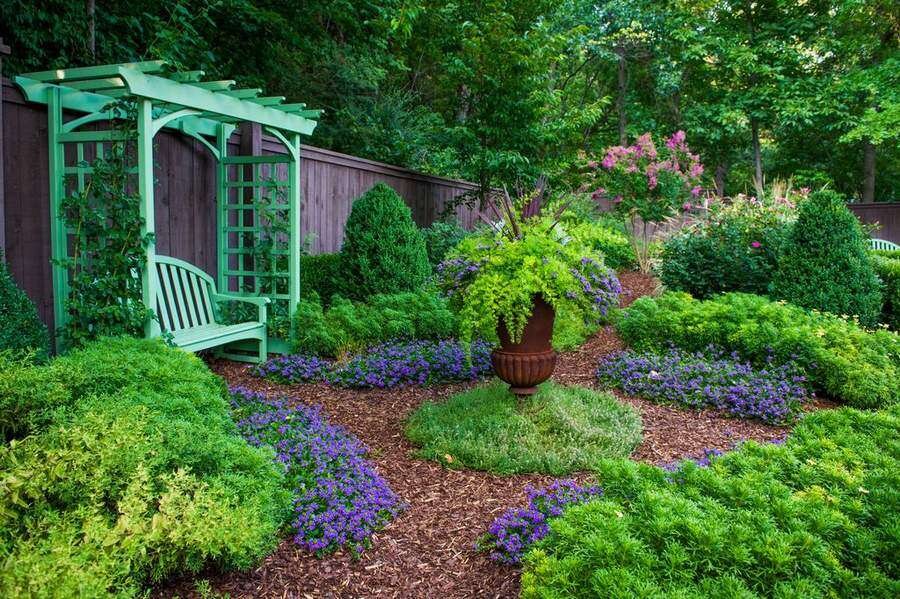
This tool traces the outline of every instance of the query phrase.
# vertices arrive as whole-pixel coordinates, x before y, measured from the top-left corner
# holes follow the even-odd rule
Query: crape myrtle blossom
[[[318,406],[292,405],[240,387],[230,388],[230,400],[239,431],[251,445],[272,447],[278,462],[284,467],[287,482],[294,497],[292,523],[295,543],[320,555],[345,546],[355,553],[363,551],[369,544],[371,535],[385,525],[405,507],[385,481],[365,458],[368,450],[359,440],[340,427],[328,423]]]

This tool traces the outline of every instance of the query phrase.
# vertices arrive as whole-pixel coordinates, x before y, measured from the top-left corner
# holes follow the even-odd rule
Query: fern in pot
[[[520,396],[534,394],[537,385],[550,377],[556,365],[557,356],[551,345],[555,314],[563,310],[574,313],[591,322],[600,321],[617,302],[621,287],[615,273],[604,265],[602,256],[567,234],[560,218],[568,204],[563,204],[553,215],[542,214],[545,187],[540,183],[536,190],[513,201],[505,190],[487,199],[487,215],[480,216],[489,226],[462,241],[438,267],[439,278],[459,314],[460,338],[467,343],[477,338],[497,339],[499,344],[492,354],[492,362],[498,377],[508,383],[512,392]]]

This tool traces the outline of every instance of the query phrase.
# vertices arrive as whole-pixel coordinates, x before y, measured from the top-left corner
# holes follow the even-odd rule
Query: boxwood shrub
[[[896,331],[900,331],[900,251],[896,251],[896,257],[887,257],[883,255],[875,254],[871,255],[872,264],[883,285],[883,302],[881,314],[881,322],[886,324]]]
[[[898,564],[897,507],[900,497],[900,470],[896,442],[900,418],[897,406],[875,413],[846,408],[821,411],[806,417],[782,445],[748,442],[732,453],[711,460],[706,468],[688,461],[674,472],[625,460],[605,460],[597,469],[604,496],[567,509],[561,517],[550,522],[550,534],[525,556],[522,597],[896,597],[900,585]]]
[[[626,235],[617,229],[599,223],[589,222],[584,222],[566,226],[566,232],[579,240],[586,246],[601,254],[607,267],[617,270],[630,269],[636,267],[636,259],[634,251]]]
[[[670,344],[692,351],[702,350],[712,344],[737,353],[760,366],[772,358],[779,363],[794,361],[803,368],[814,388],[838,400],[859,408],[873,408],[894,403],[900,399],[900,335],[886,330],[866,331],[851,321],[825,313],[809,312],[799,307],[750,294],[734,293],[724,294],[705,301],[695,300],[685,293],[669,292],[657,298],[640,298],[618,317],[617,327],[625,342],[638,349],[664,349]]]
[[[37,362],[46,360],[49,348],[49,338],[47,328],[40,320],[34,305],[23,291],[18,288],[7,267],[2,251],[0,251],[0,352],[4,352],[9,357],[16,360],[27,359]]]
[[[346,279],[344,275],[342,258],[340,253],[326,253],[322,254],[301,256],[299,270],[301,294],[306,296],[316,293],[327,305],[335,294],[344,294]]]
[[[354,201],[345,229],[345,240],[341,251],[344,271],[348,281],[353,283],[345,290],[354,299],[365,300],[373,294],[412,291],[421,287],[432,274],[424,239],[412,219],[411,212],[398,194],[386,184],[379,183]]]
[[[4,371],[0,392],[5,422],[24,422],[7,429],[19,438],[8,441],[0,455],[0,593],[7,597],[32,596],[140,596],[142,586],[181,571],[196,572],[205,567],[248,568],[276,546],[279,529],[290,513],[290,499],[271,450],[250,447],[238,434],[224,397],[222,383],[195,357],[157,342],[134,340],[102,340],[42,366]]]
[[[882,305],[881,289],[867,252],[868,238],[856,216],[847,208],[843,196],[832,191],[820,191],[814,193],[800,205],[797,221],[781,255],[770,289],[772,296],[811,309],[817,309],[840,315],[856,315],[865,326],[877,324]]]

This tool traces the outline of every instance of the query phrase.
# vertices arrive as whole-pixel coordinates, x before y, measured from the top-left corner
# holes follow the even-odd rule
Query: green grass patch
[[[407,437],[419,447],[418,456],[440,462],[452,468],[469,468],[502,474],[543,473],[558,475],[592,469],[601,458],[627,457],[641,441],[641,420],[636,410],[617,401],[612,395],[578,387],[568,387],[547,383],[541,386],[538,393],[521,403],[507,389],[505,384],[497,381],[457,394],[442,402],[424,404],[411,416],[406,429]]]

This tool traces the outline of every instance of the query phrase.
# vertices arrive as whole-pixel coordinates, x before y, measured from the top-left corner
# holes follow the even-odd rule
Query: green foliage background
[[[211,78],[228,78],[328,110],[313,140],[316,145],[448,176],[459,176],[485,186],[546,173],[559,182],[577,179],[578,152],[593,153],[649,130],[659,136],[686,129],[689,143],[704,158],[710,179],[718,178],[728,194],[752,188],[754,138],[759,140],[760,165],[767,180],[797,173],[798,183],[818,187],[825,183],[853,198],[863,195],[863,158],[867,146],[875,150],[875,199],[897,200],[900,175],[900,66],[897,4],[883,0],[829,0],[813,2],[774,2],[654,0],[456,0],[374,0],[367,2],[316,0],[170,0],[99,3],[92,17],[83,0],[0,1],[0,33],[14,53],[5,62],[6,74],[60,67],[161,58],[181,67],[205,69]]]

